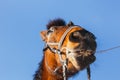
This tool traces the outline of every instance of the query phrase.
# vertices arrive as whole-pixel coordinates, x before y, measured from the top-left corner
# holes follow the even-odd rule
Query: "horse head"
[[[45,53],[46,57],[48,53],[50,55],[46,58],[54,58],[53,62],[54,61],[55,63],[53,64],[55,68],[54,68],[51,66],[50,65],[53,63],[51,62],[47,59],[47,65],[50,66],[50,68],[55,70],[57,66],[62,66],[61,61],[62,58],[63,61],[67,59],[67,76],[71,76],[77,73],[77,72],[86,68],[92,63],[94,62],[96,58],[95,57],[94,55],[96,50],[97,45],[96,43],[94,34],[83,28],[80,26],[76,25],[75,26],[73,22],[66,24],[64,20],[60,19],[50,21],[47,25],[47,30],[39,32],[42,38],[46,45],[44,51],[46,51]],[[57,73],[61,73],[61,70],[58,69]],[[58,54],[54,54],[57,53],[59,51],[60,53]],[[53,56],[50,56],[51,55]],[[61,55],[61,58],[60,57]]]

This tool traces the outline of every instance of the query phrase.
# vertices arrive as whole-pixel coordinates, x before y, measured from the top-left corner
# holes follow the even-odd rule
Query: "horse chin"
[[[82,70],[89,66],[89,65],[95,61],[96,57],[94,55],[91,55],[87,56],[80,56],[75,58],[76,60],[76,64],[77,62],[78,66],[77,70]]]
[[[75,74],[79,71],[84,69],[88,66],[95,61],[96,57],[95,58],[94,54],[86,56],[85,55],[81,55],[71,56],[69,59],[70,62],[72,63],[73,67],[70,71],[69,69],[69,72],[72,72],[70,73]],[[74,54],[76,54],[75,52]],[[73,73],[73,71],[74,71],[74,72]]]

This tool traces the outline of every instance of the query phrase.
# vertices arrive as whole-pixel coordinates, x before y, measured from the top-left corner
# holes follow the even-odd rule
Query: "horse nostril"
[[[79,38],[80,37],[80,33],[77,31],[78,32],[74,32],[73,35],[74,38]]]
[[[77,42],[81,41],[80,40],[80,32],[78,31],[74,31],[76,32],[71,33],[70,37],[70,41]]]

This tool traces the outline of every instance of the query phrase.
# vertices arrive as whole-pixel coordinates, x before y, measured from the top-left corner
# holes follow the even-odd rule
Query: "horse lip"
[[[88,57],[90,56],[94,56],[95,52],[92,50],[75,50],[71,51],[68,51],[68,56],[71,57],[76,57],[74,58],[85,56],[83,57],[87,56],[85,57],[89,56]]]
[[[82,52],[76,52],[75,58],[85,57],[94,56],[94,53],[90,53],[84,52],[80,53]]]
[[[96,57],[94,56],[96,55],[92,54],[88,56],[84,56],[84,55],[82,56],[78,56],[74,57],[78,60],[77,61],[81,63],[81,61],[84,61],[89,60],[89,62],[94,62]]]

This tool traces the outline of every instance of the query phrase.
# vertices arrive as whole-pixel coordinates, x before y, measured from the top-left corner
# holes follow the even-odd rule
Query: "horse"
[[[74,25],[74,24],[71,20],[67,25],[66,23],[63,19],[59,18],[58,19],[50,20],[48,24],[46,25],[47,29],[48,30],[41,31],[40,34],[42,39],[45,43],[45,47],[43,49],[43,58],[39,65],[39,67],[34,76],[34,79],[32,80],[68,80],[69,77],[73,76],[78,73],[78,72],[82,70],[87,69],[88,80],[90,80],[90,64],[92,64],[96,59],[95,54],[97,45],[96,40],[96,36],[95,38],[94,34],[78,25]]]

